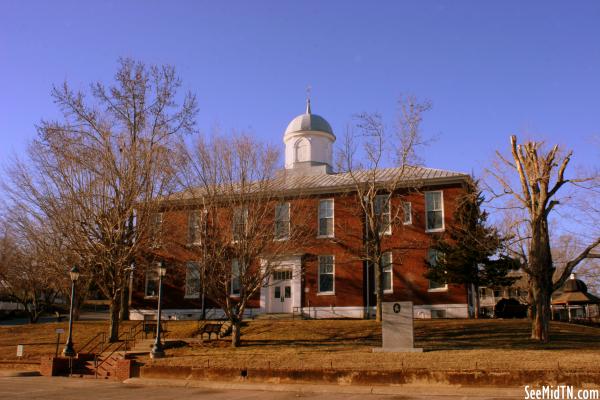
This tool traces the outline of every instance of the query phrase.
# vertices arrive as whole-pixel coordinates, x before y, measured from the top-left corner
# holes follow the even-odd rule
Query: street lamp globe
[[[69,272],[70,278],[72,282],[76,282],[78,279],[80,275],[79,268],[78,270],[77,266],[73,266]]]
[[[164,262],[159,261],[157,267],[157,269],[159,276],[164,277],[166,274],[167,270],[163,263]]]

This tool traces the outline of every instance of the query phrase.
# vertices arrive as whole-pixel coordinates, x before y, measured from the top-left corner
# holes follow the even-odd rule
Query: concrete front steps
[[[114,376],[116,371],[116,367],[118,360],[124,359],[127,354],[123,351],[118,351],[113,353],[106,353],[98,355],[96,359],[92,354],[85,354],[79,355],[74,361],[74,365],[72,371],[68,376],[83,378],[91,378],[108,379]]]

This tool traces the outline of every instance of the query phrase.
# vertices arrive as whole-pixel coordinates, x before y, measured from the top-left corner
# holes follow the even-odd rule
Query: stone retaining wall
[[[258,369],[218,368],[203,368],[168,366],[144,366],[139,369],[139,377],[154,379],[170,379],[248,382],[263,383],[300,383],[323,384],[357,385],[441,384],[489,387],[517,387],[527,385],[552,385],[565,384],[579,386],[600,385],[600,369],[593,371],[565,370],[528,370],[506,371],[469,370],[459,371],[432,371],[425,369],[410,369],[390,371],[366,371],[323,369]]]

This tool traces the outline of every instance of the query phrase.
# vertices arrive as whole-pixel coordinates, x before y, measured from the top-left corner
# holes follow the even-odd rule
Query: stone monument
[[[412,302],[384,302],[382,305],[382,326],[383,346],[380,348],[374,348],[373,352],[422,352],[423,348],[414,348],[413,311],[413,306]]]

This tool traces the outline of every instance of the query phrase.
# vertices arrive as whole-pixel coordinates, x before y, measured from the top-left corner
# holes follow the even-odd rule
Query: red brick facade
[[[294,254],[302,254],[301,307],[327,308],[333,310],[351,307],[364,308],[367,304],[366,293],[371,292],[370,305],[374,305],[373,289],[366,291],[367,276],[363,261],[357,256],[357,252],[362,246],[362,219],[354,193],[327,193],[291,200],[290,215],[292,229],[296,218],[306,219],[315,235],[297,244]],[[392,252],[393,268],[392,291],[385,294],[384,301],[412,301],[415,305],[415,316],[430,317],[428,309],[435,309],[437,305],[450,305],[458,310],[458,314],[451,311],[448,316],[466,316],[467,302],[467,292],[463,286],[450,285],[446,290],[429,291],[429,281],[424,277],[427,267],[425,260],[430,246],[439,233],[427,233],[425,227],[426,218],[424,193],[429,190],[443,191],[443,204],[444,226],[450,226],[457,197],[462,193],[461,178],[447,183],[423,188],[417,192],[392,197],[392,211],[401,206],[401,201],[412,203],[412,224],[394,224],[391,234],[384,239],[383,250]],[[188,207],[165,211],[163,218],[163,228],[169,243],[165,243],[161,250],[172,267],[164,283],[163,307],[168,313],[169,309],[176,310],[185,318],[185,310],[198,310],[201,305],[199,299],[185,299],[185,262],[194,260],[194,256],[186,246],[188,234]],[[318,294],[318,259],[320,255],[334,255],[334,294]],[[334,199],[334,238],[318,238],[318,208],[320,199]],[[155,310],[157,299],[144,297],[144,271],[138,270],[134,280],[132,310]],[[258,296],[248,307],[259,310],[260,304]],[[309,210],[308,215],[297,215],[296,209]],[[418,310],[423,310],[424,314],[418,314]]]

